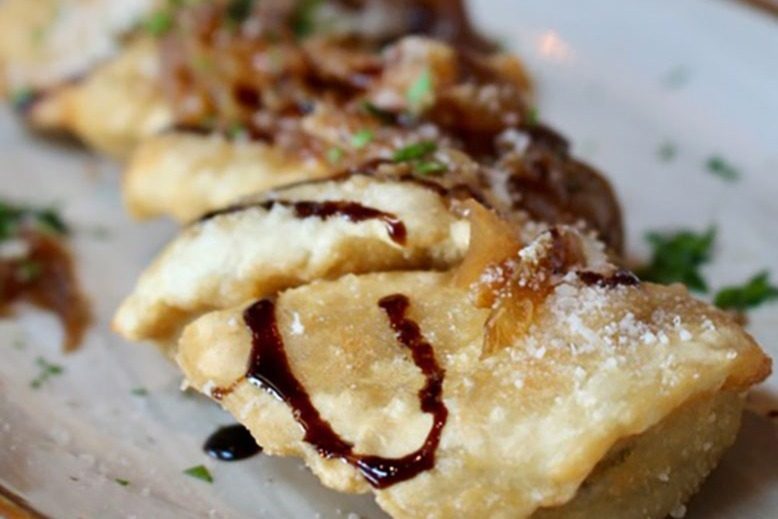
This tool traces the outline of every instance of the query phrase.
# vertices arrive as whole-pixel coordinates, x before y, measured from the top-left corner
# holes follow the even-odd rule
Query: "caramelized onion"
[[[26,301],[56,314],[63,325],[65,333],[64,344],[65,351],[72,351],[78,347],[90,322],[90,314],[88,302],[80,289],[76,278],[72,259],[67,248],[55,237],[38,231],[26,231],[17,238],[26,244],[29,252],[21,259],[0,259],[0,313],[8,313],[15,302]]]
[[[454,281],[457,286],[469,289],[475,305],[482,308],[491,307],[495,299],[495,294],[499,292],[511,276],[509,261],[515,257],[521,245],[515,231],[495,213],[474,200],[470,198],[462,204],[470,225],[470,239],[468,251],[454,276]]]
[[[553,228],[536,238],[532,245],[535,250],[523,257],[518,254],[520,243],[511,227],[494,213],[473,200],[469,200],[464,203],[471,226],[470,246],[462,263],[454,274],[454,283],[458,286],[469,290],[474,305],[480,308],[490,308],[491,312],[486,322],[482,356],[486,357],[503,348],[515,343],[525,334],[537,316],[540,308],[556,282],[573,267],[584,265],[585,257],[580,240],[576,234]]]

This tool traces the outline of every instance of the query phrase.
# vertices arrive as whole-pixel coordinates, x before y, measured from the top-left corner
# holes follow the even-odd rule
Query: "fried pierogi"
[[[534,119],[527,76],[518,60],[472,40],[447,42],[417,36],[403,38],[385,47],[383,39],[354,33],[314,32],[302,40],[284,33],[250,30],[255,22],[269,16],[260,9],[253,11],[236,32],[218,24],[224,17],[213,6],[203,14],[203,8],[179,12],[178,26],[163,42],[164,85],[177,124],[175,130],[143,141],[130,162],[123,188],[127,208],[139,218],[167,214],[185,222],[246,195],[298,180],[321,178],[346,171],[367,171],[366,164],[403,163],[420,176],[469,176],[476,169],[475,187],[485,186],[501,199],[491,201],[506,211],[518,208],[549,223],[585,223],[617,253],[623,245],[621,214],[612,189],[602,176],[570,155],[567,141]]]
[[[27,89],[38,92],[51,90],[87,74],[95,65],[116,55],[121,49],[123,37],[133,30],[138,21],[150,12],[155,4],[152,0],[124,0],[120,2],[109,0],[6,0],[0,4],[0,83],[4,92],[11,92]]]
[[[185,221],[243,195],[284,184],[291,169],[314,179],[373,159],[390,158],[399,147],[421,139],[434,140],[441,146],[454,137],[453,130],[465,119],[471,120],[467,131],[480,131],[484,146],[504,124],[516,125],[526,118],[529,83],[520,63],[511,56],[495,52],[469,29],[458,2],[449,2],[449,9],[431,6],[442,2],[415,2],[415,9],[427,8],[426,23],[414,28],[402,11],[414,12],[414,2],[402,2],[385,16],[381,32],[367,31],[364,19],[374,19],[368,8],[337,16],[351,22],[335,24],[320,22],[303,34],[275,2],[257,4],[237,26],[228,22],[223,3],[215,2],[179,11],[174,27],[161,43],[162,84],[176,121],[174,131],[143,141],[129,165],[124,188],[128,209],[139,218],[167,214]],[[443,42],[425,37],[401,37],[410,34],[441,35],[441,26],[455,28]],[[339,3],[323,3],[322,17]],[[369,2],[373,9],[381,10],[382,2]],[[214,175],[213,163],[222,165]]]
[[[149,0],[130,0],[118,2],[111,0],[49,0],[32,2],[28,0],[10,0],[0,5],[0,61],[3,88],[17,110],[34,129],[52,133],[70,133],[99,150],[117,156],[127,155],[140,136],[151,135],[169,126],[172,120],[172,114],[158,85],[159,74],[155,41],[138,33],[136,26],[153,11],[156,2]]]
[[[147,338],[166,339],[179,331],[183,320],[215,308],[224,308],[286,288],[319,279],[336,277],[346,273],[415,268],[446,268],[461,260],[468,243],[468,223],[451,208],[449,197],[414,181],[396,182],[357,175],[346,179],[337,179],[284,188],[261,195],[209,215],[185,229],[143,276],[135,292],[120,308],[115,323],[121,333],[136,340]],[[192,256],[200,259],[190,263]]]
[[[33,2],[26,0],[8,0],[0,8],[0,61],[3,89],[29,124],[37,130],[69,133],[100,151],[119,157],[126,157],[140,141],[180,122],[177,101],[182,99],[171,90],[171,78],[166,76],[167,69],[174,68],[173,75],[181,70],[173,64],[177,54],[171,41],[181,27],[190,28],[195,24],[217,35],[255,40],[267,34],[279,40],[302,41],[314,33],[332,38],[356,38],[382,45],[406,34],[426,34],[456,41],[473,49],[491,48],[490,44],[473,31],[460,2],[429,0],[374,0],[310,2],[295,0],[273,0],[238,2],[227,0],[208,0],[200,2],[172,2],[164,0],[48,0]],[[212,58],[200,53],[188,56],[192,68],[208,74]],[[191,109],[196,106],[195,93],[183,101]],[[217,63],[227,57],[219,52],[215,59]],[[275,53],[272,59],[283,59],[282,53]]]
[[[741,393],[770,374],[770,360],[728,315],[691,297],[684,287],[647,284],[613,264],[595,233],[566,225],[549,225],[515,213],[505,216],[487,207],[489,195],[405,177],[357,175],[272,191],[215,212],[187,229],[149,270],[116,316],[116,328],[131,339],[161,340],[175,357],[190,385],[218,402],[249,429],[268,454],[301,457],[325,485],[346,492],[374,492],[380,506],[394,517],[610,517],[661,518],[687,500],[736,436],[742,405]]]

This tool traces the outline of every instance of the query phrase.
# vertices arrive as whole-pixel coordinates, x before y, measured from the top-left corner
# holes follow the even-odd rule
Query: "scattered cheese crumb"
[[[299,313],[294,312],[292,318],[292,322],[290,326],[290,333],[293,335],[301,335],[305,332],[305,328],[301,321]]]

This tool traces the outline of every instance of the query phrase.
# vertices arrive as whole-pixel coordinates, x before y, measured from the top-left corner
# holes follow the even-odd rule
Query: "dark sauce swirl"
[[[261,452],[262,448],[258,445],[250,433],[244,426],[238,424],[220,428],[208,437],[202,449],[210,456],[221,461],[239,461],[253,456]]]
[[[292,209],[296,217],[302,219],[314,217],[324,220],[334,217],[339,216],[355,223],[376,219],[384,222],[391,240],[400,245],[405,245],[407,237],[407,230],[405,225],[396,215],[349,201],[297,201],[271,200],[263,202],[236,205],[208,213],[199,219],[200,223],[218,216],[240,212],[255,207],[259,207],[269,211],[277,205]]]
[[[435,454],[449,413],[442,399],[442,387],[445,372],[436,361],[433,347],[423,338],[418,324],[408,318],[406,314],[410,304],[407,297],[398,294],[382,298],[378,304],[386,313],[399,342],[410,351],[414,362],[424,374],[426,381],[419,393],[421,411],[433,415],[433,424],[423,444],[418,450],[399,458],[390,458],[354,453],[353,444],[340,437],[319,413],[306,390],[293,373],[284,349],[284,343],[277,326],[274,301],[266,299],[258,301],[244,312],[244,321],[252,332],[253,344],[246,377],[248,381],[262,388],[291,407],[295,419],[303,428],[305,441],[314,446],[322,457],[342,459],[357,469],[373,487],[381,489],[412,478],[422,472],[434,468]]]
[[[611,274],[607,275],[589,271],[579,272],[578,277],[583,283],[589,286],[596,286],[604,288],[615,288],[621,286],[636,286],[640,284],[640,280],[636,275],[629,271],[624,269],[620,269]]]

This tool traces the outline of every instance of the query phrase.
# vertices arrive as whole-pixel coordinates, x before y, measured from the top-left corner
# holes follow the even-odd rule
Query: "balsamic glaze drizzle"
[[[303,428],[305,441],[314,446],[322,457],[342,459],[357,469],[374,488],[383,488],[408,479],[434,467],[435,455],[448,415],[448,411],[442,399],[442,387],[445,372],[436,361],[433,348],[423,337],[418,324],[406,317],[409,301],[405,295],[397,294],[382,298],[378,304],[386,313],[399,342],[410,351],[414,361],[427,379],[419,394],[422,411],[433,416],[433,424],[424,443],[418,450],[399,458],[389,458],[354,453],[352,444],[340,437],[326,420],[322,418],[304,387],[293,373],[284,349],[283,340],[277,326],[274,302],[266,298],[255,303],[244,312],[244,320],[252,333],[253,344],[246,376],[248,381],[264,389],[291,407],[296,420]]]
[[[211,435],[204,444],[203,449],[208,455],[222,461],[239,461],[253,456],[263,451],[262,448],[258,445],[250,433],[244,426],[239,424],[220,428]]]
[[[579,272],[578,277],[583,283],[589,286],[598,286],[604,288],[614,288],[620,286],[635,286],[640,284],[639,278],[634,274],[628,270],[620,269],[613,273],[606,275],[589,271]]]
[[[324,220],[337,216],[341,216],[350,221],[356,223],[376,219],[384,223],[392,240],[400,245],[404,245],[407,238],[407,230],[405,225],[396,215],[349,201],[298,201],[270,200],[264,202],[236,205],[208,213],[200,218],[200,222],[206,221],[218,216],[239,212],[254,207],[259,207],[269,211],[277,205],[293,209],[296,217],[301,219],[315,217]]]

